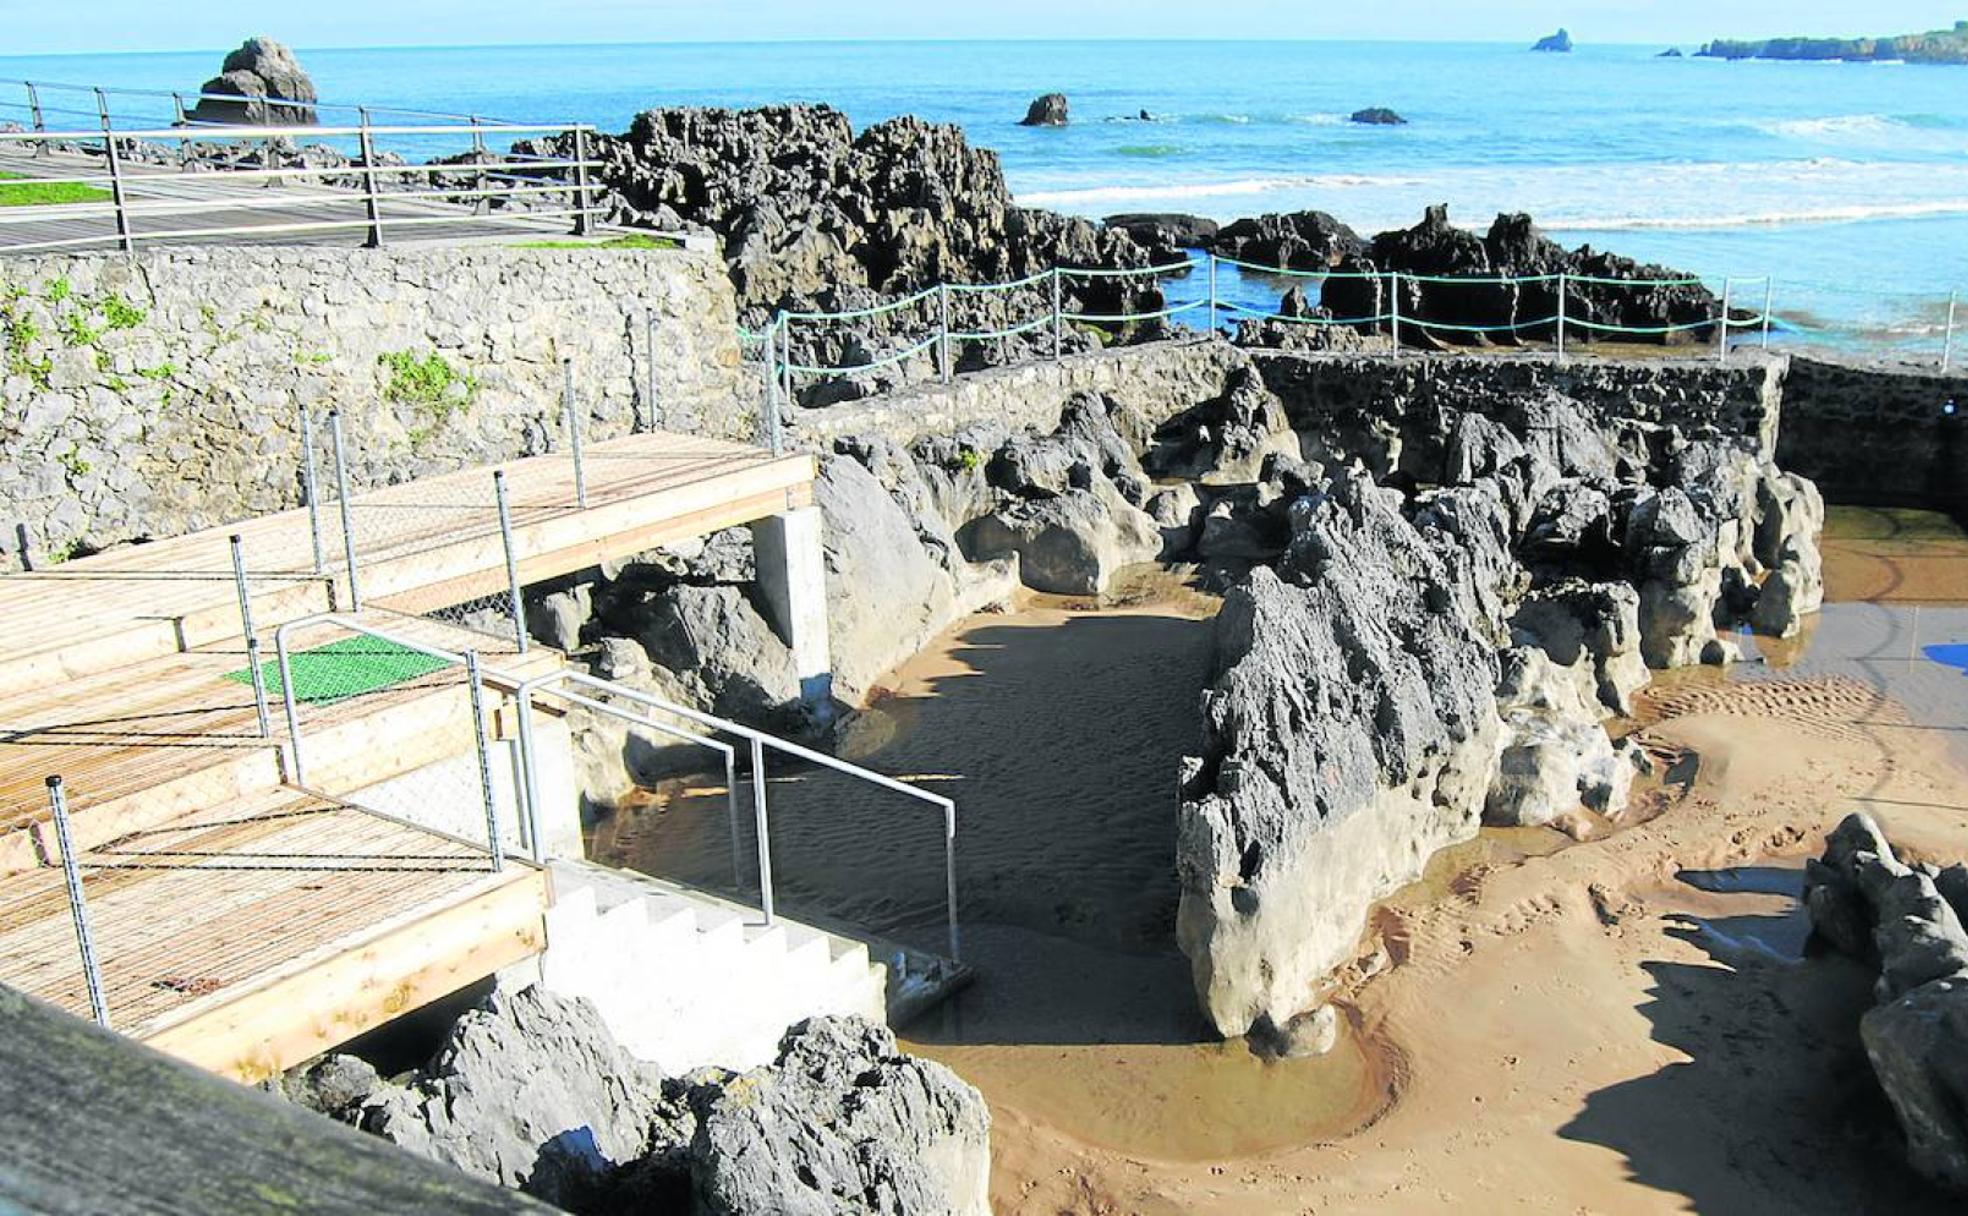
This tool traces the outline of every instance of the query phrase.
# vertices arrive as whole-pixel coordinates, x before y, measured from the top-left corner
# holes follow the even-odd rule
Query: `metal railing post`
[[[576,398],[574,364],[572,356],[562,356],[563,382],[563,410],[573,468],[577,508],[585,509],[588,503],[579,412]]]
[[[349,612],[361,612],[361,601],[356,556],[356,541],[353,529],[344,434],[339,409],[330,410],[329,418],[334,457],[339,513],[343,535],[344,556],[349,594]]]
[[[305,404],[300,407],[303,458],[301,468],[306,504],[308,509],[314,573],[323,572],[325,562],[318,498],[318,475],[315,437],[311,411]]]
[[[587,166],[587,148],[586,127],[577,126],[574,130],[574,143],[576,162],[576,213],[573,231],[574,235],[587,236],[591,229],[590,214],[591,198],[589,174]]]
[[[1765,275],[1765,296],[1761,319],[1761,345],[1766,351],[1770,346],[1773,312],[1773,279]]]
[[[1555,343],[1555,362],[1562,363],[1565,357],[1567,274],[1561,270],[1557,280],[1557,323]]]
[[[66,890],[92,1012],[97,1023],[106,1029],[111,1028],[111,1021],[84,893],[79,863],[74,848],[63,781],[60,776],[49,776],[46,781],[52,816],[63,867]]]
[[[31,117],[32,129],[38,133],[45,133],[46,127],[43,111],[40,102],[37,86],[31,82],[25,82]]]
[[[743,891],[743,854],[740,823],[741,816],[737,791],[736,750],[725,744],[723,751],[727,789],[727,811],[734,879],[734,890]]]
[[[236,532],[229,537],[229,547],[254,698],[259,732],[262,738],[271,738],[272,734],[265,681],[260,658],[260,648],[252,613],[250,591],[243,551],[243,538]]]
[[[1402,349],[1401,337],[1400,290],[1400,272],[1394,272],[1391,277],[1390,303],[1391,335],[1394,355],[1398,357]]]
[[[1729,322],[1731,303],[1731,281],[1725,278],[1721,300],[1719,319],[1717,329],[1717,363],[1726,363],[1727,355]]]
[[[465,656],[471,713],[473,722],[480,789],[488,834],[488,846],[494,873],[504,869],[504,852],[498,821],[496,790],[493,781],[487,723],[483,700],[483,684],[477,650],[467,650]]]
[[[653,308],[648,311],[646,322],[646,354],[647,360],[646,383],[646,416],[650,430],[661,430],[667,420],[662,418],[657,402],[657,346],[658,316]]]
[[[1958,290],[1950,291],[1940,370],[1943,375],[1950,372],[1958,295]]]
[[[948,937],[951,961],[961,962],[961,951],[957,904],[957,890],[955,864],[955,841],[956,827],[954,805],[945,804],[945,855]]]
[[[98,87],[95,91],[105,145],[107,163],[110,171],[112,197],[119,247],[126,254],[135,251],[127,207],[127,201],[122,179],[121,158],[112,127],[112,121],[104,91]]]
[[[545,859],[538,829],[539,788],[535,768],[536,760],[532,712],[532,690],[529,684],[515,691],[521,779],[520,793],[523,809],[519,822],[522,844],[528,850],[533,861],[541,864]]]
[[[1216,332],[1218,324],[1218,262],[1215,254],[1211,251],[1208,255],[1208,310],[1206,324],[1206,331],[1212,333]]]
[[[291,657],[287,643],[287,626],[283,625],[275,630],[276,661],[283,697],[283,706],[288,738],[288,756],[291,768],[290,780],[293,785],[304,787],[306,782],[298,710],[298,702],[293,675]]]
[[[371,124],[368,107],[360,107],[358,111],[360,123],[359,144],[363,165],[364,197],[368,230],[365,247],[373,249],[382,248],[384,241],[375,160],[375,151],[370,129]]]
[[[189,120],[182,94],[174,91],[171,95],[174,103],[175,125],[181,128],[189,126]],[[190,161],[190,139],[179,139],[180,170],[188,168]]]
[[[778,411],[777,396],[779,389],[779,376],[777,371],[778,343],[777,328],[781,320],[775,317],[767,326],[760,337],[760,354],[762,373],[760,427],[760,439],[769,447],[772,442],[773,421]]]
[[[794,370],[791,331],[791,317],[783,317],[780,334],[782,347],[780,366],[781,383],[779,401],[785,409],[787,416],[791,416],[798,404],[794,391]],[[773,415],[772,445],[775,454],[779,453],[781,441],[780,434],[781,418],[776,409]]]
[[[939,283],[938,288],[939,316],[939,328],[938,332],[941,382],[947,385],[951,382],[953,375],[952,345],[950,335],[950,317],[949,294],[947,285]]]
[[[529,639],[525,618],[521,584],[510,517],[508,493],[504,471],[495,471],[493,475],[497,510],[512,610],[514,638],[517,654],[524,655],[528,653]]]
[[[1051,323],[1053,358],[1056,362],[1063,357],[1063,304],[1062,273],[1056,265],[1052,270],[1051,283]]]
[[[764,752],[762,741],[755,735],[751,740],[752,778],[760,898],[765,924],[769,926],[774,923],[774,896],[770,852]]]

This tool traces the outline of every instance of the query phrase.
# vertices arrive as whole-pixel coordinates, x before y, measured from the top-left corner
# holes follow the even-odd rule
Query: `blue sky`
[[[271,5],[230,0],[91,0],[84,6],[21,0],[0,0],[1,54],[199,49],[232,46],[249,33],[265,33],[300,47],[806,38],[1172,37],[1361,38],[1522,41],[1564,24],[1582,41],[1692,44],[1713,37],[1788,34],[1886,34],[1944,26],[1968,15],[1968,0],[1947,4],[1879,1],[1862,6],[1816,0],[1739,0],[1726,6],[1707,0],[1497,0],[1481,5],[1450,5],[1438,0],[1381,0],[1365,5],[1326,0],[994,0],[972,5],[939,0],[334,0],[324,3]]]

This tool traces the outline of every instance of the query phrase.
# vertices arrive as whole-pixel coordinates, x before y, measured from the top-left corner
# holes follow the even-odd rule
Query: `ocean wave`
[[[1296,125],[1329,126],[1344,125],[1349,119],[1348,115],[1335,113],[1290,114],[1283,119],[1286,123]]]
[[[1187,154],[1188,149],[1181,145],[1169,144],[1155,145],[1126,145],[1115,148],[1115,155],[1134,158],[1169,158]]]
[[[1419,186],[1425,182],[1418,178],[1336,174],[1300,177],[1255,178],[1163,185],[1118,185],[1071,189],[1042,190],[1018,194],[1018,202],[1023,206],[1068,208],[1117,200],[1183,200],[1260,194],[1286,190]]]
[[[1754,124],[1758,129],[1774,135],[1793,138],[1816,138],[1882,134],[1907,125],[1893,116],[1875,113],[1831,116],[1818,118],[1758,122]]]
[[[1835,206],[1811,209],[1705,216],[1631,216],[1573,219],[1552,222],[1545,226],[1554,231],[1683,230],[1778,226],[1790,224],[1832,223],[1901,218],[1920,218],[1951,215],[1968,215],[1968,198],[1912,203]]]

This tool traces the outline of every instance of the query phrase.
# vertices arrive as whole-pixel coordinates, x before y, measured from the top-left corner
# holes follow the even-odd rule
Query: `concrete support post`
[[[831,675],[821,511],[807,506],[761,520],[751,524],[759,589],[782,638],[791,649],[804,700],[824,713],[831,705]]]

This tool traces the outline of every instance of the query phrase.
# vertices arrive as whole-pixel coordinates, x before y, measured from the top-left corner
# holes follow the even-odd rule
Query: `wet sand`
[[[994,1108],[994,1207],[1008,1213],[1411,1211],[1830,1212],[1947,1210],[1902,1167],[1895,1126],[1856,1041],[1870,978],[1845,959],[1799,956],[1804,927],[1794,893],[1802,860],[1849,809],[1868,808],[1914,856],[1968,857],[1968,686],[1950,648],[1968,637],[1968,538],[1929,516],[1834,511],[1827,570],[1834,594],[1883,597],[1831,604],[1803,639],[1749,643],[1753,660],[1729,672],[1674,672],[1648,690],[1632,729],[1671,774],[1618,829],[1577,844],[1552,829],[1494,830],[1438,856],[1423,879],[1383,903],[1340,981],[1341,1046],[1325,1058],[1272,1064],[1207,1034],[1173,940],[1174,762],[1195,740],[1195,702],[1207,670],[1210,599],[1149,579],[1117,606],[1037,598],[1010,615],[965,620],[898,671],[843,739],[843,751],[880,769],[935,782],[958,798],[967,955],[983,976],[976,987],[904,1036],[978,1085]],[[839,916],[887,917],[934,945],[939,872],[896,833],[896,812],[792,774],[773,784],[779,862],[799,899]],[[603,832],[649,864],[730,870],[719,792],[676,790]]]

